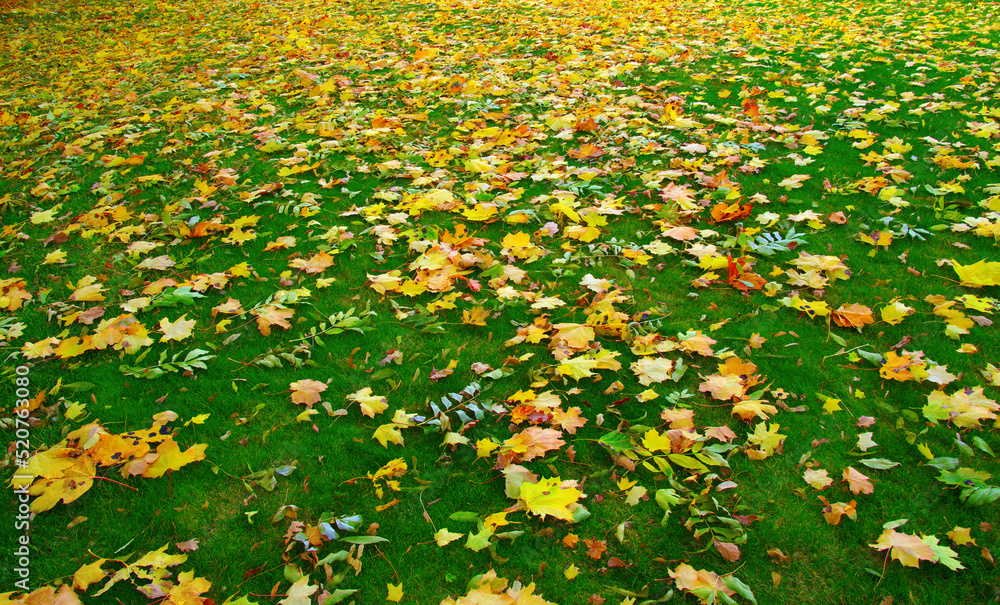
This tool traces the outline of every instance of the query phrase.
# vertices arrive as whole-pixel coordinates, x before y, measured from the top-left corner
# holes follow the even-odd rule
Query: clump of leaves
[[[110,433],[97,423],[89,423],[69,433],[62,441],[46,450],[36,452],[10,480],[10,485],[15,488],[27,488],[30,494],[37,496],[31,503],[31,510],[35,512],[47,511],[59,502],[68,503],[75,501],[91,488],[95,480],[116,481],[97,475],[97,469],[103,467],[118,467],[123,478],[138,476],[146,478],[157,478],[204,458],[207,444],[196,444],[182,451],[166,424],[178,417],[172,412],[164,412],[154,417],[154,424],[149,428],[117,434]]]

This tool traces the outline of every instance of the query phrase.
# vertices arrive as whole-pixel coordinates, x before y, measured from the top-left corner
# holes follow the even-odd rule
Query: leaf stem
[[[99,479],[111,482],[135,491],[139,490],[135,487],[131,486],[109,478],[98,476],[94,476],[90,479]]]

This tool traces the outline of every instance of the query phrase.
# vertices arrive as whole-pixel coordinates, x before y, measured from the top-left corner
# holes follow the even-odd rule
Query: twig
[[[373,545],[378,553],[390,566],[396,579],[397,583],[401,583],[399,576],[391,562],[380,550],[377,544],[373,544]]]

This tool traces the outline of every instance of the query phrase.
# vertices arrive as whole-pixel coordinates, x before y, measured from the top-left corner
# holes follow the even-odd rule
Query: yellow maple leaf
[[[371,418],[376,414],[381,414],[388,406],[386,397],[372,395],[372,389],[369,387],[364,387],[358,391],[346,396],[347,400],[359,403],[362,414]]]
[[[898,301],[889,301],[891,302],[881,309],[881,317],[883,321],[891,325],[896,325],[902,322],[908,316],[914,313],[914,309]]]
[[[265,246],[264,251],[281,250],[296,246],[296,237],[292,236],[283,236],[278,238],[274,241],[270,242]]]
[[[596,336],[595,332],[593,328],[585,325],[573,323],[561,323],[551,326],[555,331],[551,337],[553,344],[561,343],[573,349],[578,351],[587,349]]]
[[[499,513],[494,513],[486,517],[483,521],[484,527],[493,533],[499,528],[510,524],[511,522],[506,519],[507,512],[497,512]]]
[[[98,560],[86,565],[81,566],[73,575],[73,589],[85,591],[89,585],[98,581],[105,579],[107,576],[106,572],[100,569],[106,559],[100,558]]]
[[[162,476],[165,472],[177,470],[186,465],[204,459],[207,444],[196,444],[181,452],[179,446],[172,438],[168,438],[158,445],[156,450],[157,458],[148,465],[142,476],[146,478],[157,478]]]
[[[879,232],[881,231],[873,231],[871,235],[868,235],[862,232],[858,234],[859,240],[869,245],[874,246],[888,247],[893,242],[892,233],[887,231]]]
[[[465,161],[465,169],[471,173],[491,173],[495,171],[495,168],[487,161],[476,158]]]
[[[434,534],[434,538],[438,546],[442,547],[464,536],[464,534],[452,532],[443,527]]]
[[[382,446],[386,449],[389,442],[400,445],[404,445],[404,440],[400,431],[400,426],[394,423],[390,423],[379,426],[373,434],[373,438],[379,441]]]
[[[55,355],[63,359],[65,359],[77,356],[91,349],[91,338],[89,335],[82,340],[74,336],[61,341],[54,351]]]
[[[812,487],[818,490],[822,490],[834,483],[833,480],[829,476],[827,469],[807,469],[803,474],[803,479]]]
[[[674,363],[671,359],[644,357],[631,364],[630,369],[638,378],[639,383],[644,386],[648,386],[653,383],[660,383],[673,378],[672,372],[674,367]]]
[[[287,597],[279,602],[279,605],[311,605],[312,601],[309,597],[319,589],[319,585],[309,585],[310,576],[306,574],[290,586],[288,590]]]
[[[670,452],[672,449],[672,441],[664,434],[660,434],[653,427],[645,433],[642,442],[643,447],[651,452],[660,451]]]
[[[27,342],[22,346],[21,350],[24,355],[25,359],[32,359],[49,356],[54,354],[53,346],[58,345],[60,340],[53,338],[46,338],[33,343]]]
[[[864,325],[873,323],[872,310],[867,306],[856,303],[849,305],[842,305],[832,313],[832,318],[835,323],[842,327],[851,327],[861,329]]]
[[[100,284],[92,284],[94,283],[79,287],[70,295],[69,299],[74,301],[85,302],[97,302],[105,300],[104,295],[100,292],[105,288]]]
[[[68,255],[60,249],[57,249],[47,254],[42,263],[42,265],[57,264],[63,264]]]
[[[788,190],[794,189],[802,187],[802,182],[811,179],[811,175],[801,174],[796,174],[788,177],[778,183],[778,187],[784,187]]]
[[[558,519],[569,521],[573,521],[573,515],[568,507],[576,502],[582,496],[582,492],[574,487],[563,487],[560,477],[542,478],[536,484],[522,483],[519,499],[526,511],[543,519],[547,516],[552,516]]]
[[[55,215],[60,211],[62,204],[57,204],[49,210],[43,211],[38,211],[33,213],[30,218],[30,222],[35,225],[40,224],[44,224],[52,221],[55,219]]]
[[[29,484],[31,479],[39,477],[46,478],[59,478],[65,476],[66,470],[77,464],[75,456],[79,453],[79,449],[56,446],[47,450],[36,452],[28,461],[28,465],[11,479],[10,484],[15,488],[20,489]]]
[[[172,323],[166,318],[162,318],[159,323],[159,327],[163,335],[159,342],[164,342],[172,340],[181,341],[191,336],[192,330],[196,323],[196,319],[186,320],[186,313]]]
[[[421,294],[427,290],[427,283],[420,281],[416,281],[411,279],[407,279],[395,290],[407,296],[412,297]]]
[[[454,157],[446,150],[440,150],[429,154],[425,158],[425,162],[431,166],[440,168],[446,166]]]
[[[228,269],[227,273],[232,277],[249,277],[252,268],[248,262],[242,262],[244,263],[239,263]]]
[[[523,587],[519,583],[508,589],[508,579],[498,578],[495,571],[491,569],[480,577],[466,595],[460,597],[457,601],[448,596],[439,605],[556,605],[534,594],[535,584],[531,583]]]
[[[504,253],[520,259],[525,259],[534,256],[539,253],[538,248],[532,243],[530,234],[519,231],[515,233],[508,233],[500,242]]]
[[[74,460],[71,466],[65,468],[59,478],[41,479],[35,482],[29,489],[29,493],[37,497],[31,502],[30,509],[34,512],[43,512],[50,509],[61,500],[67,504],[74,501],[88,491],[93,484],[96,468],[94,461],[88,457],[81,457]]]
[[[958,546],[977,546],[976,542],[971,536],[971,528],[965,528],[958,526],[945,534]]]
[[[567,376],[577,380],[584,377],[594,376],[594,374],[591,370],[595,369],[599,363],[595,360],[586,356],[579,356],[577,357],[563,360],[556,368],[557,373],[561,376]]]
[[[885,379],[891,379],[899,381],[904,381],[915,379],[919,382],[928,376],[926,369],[926,363],[914,356],[905,354],[900,356],[894,351],[889,351],[884,355],[886,362],[879,370],[880,376]]]
[[[953,266],[960,279],[961,284],[965,286],[978,288],[979,287],[1000,285],[1000,262],[992,262],[980,261],[971,265],[961,265],[953,260]]]
[[[830,503],[822,496],[819,497],[825,506],[823,510],[823,515],[828,524],[837,525],[840,523],[842,516],[847,515],[851,520],[856,520],[857,516],[856,507],[856,501],[852,500],[848,503],[840,502]]]
[[[401,581],[398,585],[394,585],[390,583],[387,583],[387,589],[388,593],[386,599],[387,601],[394,602],[398,603],[402,598],[404,593],[402,587]]]
[[[487,438],[483,438],[476,442],[477,454],[477,458],[487,457],[496,449],[501,446],[499,444]]]
[[[742,397],[746,391],[746,387],[739,375],[724,375],[714,374],[707,377],[706,380],[699,385],[699,391],[710,393],[713,398],[720,400],[728,400],[738,397]]]
[[[778,412],[777,408],[768,404],[762,400],[747,400],[734,403],[731,414],[735,415],[739,415],[742,420],[749,421],[755,417],[765,420]]]
[[[240,229],[233,229],[227,237],[223,238],[222,242],[241,245],[246,242],[256,239],[257,235],[253,230],[244,231]]]
[[[805,301],[797,296],[787,299],[787,306],[797,309],[805,313],[810,317],[821,316],[827,316],[831,312],[827,303],[823,301]]]
[[[489,317],[490,313],[481,306],[477,306],[470,310],[463,310],[462,319],[462,323],[467,325],[484,326],[486,325],[486,321]]]
[[[204,578],[195,577],[193,571],[181,572],[178,576],[178,584],[172,587],[167,595],[166,604],[177,605],[202,605],[206,600],[199,596],[209,590],[212,584],[211,582]]]
[[[840,406],[841,400],[835,398],[831,398],[827,397],[824,402],[823,408],[827,415],[832,414],[837,411],[841,411],[842,407]]]
[[[778,423],[769,424],[763,420],[755,428],[754,432],[748,436],[748,443],[757,446],[756,450],[752,448],[746,450],[747,455],[752,459],[759,460],[764,459],[775,453],[782,444],[787,435],[777,433],[780,428]]]

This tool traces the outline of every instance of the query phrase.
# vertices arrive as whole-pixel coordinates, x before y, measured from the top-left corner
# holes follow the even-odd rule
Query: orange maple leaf
[[[851,491],[855,494],[870,494],[874,492],[874,488],[869,478],[852,467],[849,467],[843,471],[843,480],[848,482]]]
[[[735,288],[744,292],[751,290],[761,290],[766,285],[767,281],[759,275],[753,272],[744,270],[741,264],[744,260],[743,257],[735,261],[727,253],[728,275],[728,283]]]
[[[832,312],[832,319],[837,325],[842,327],[861,328],[865,325],[869,324],[873,324],[872,310],[867,306],[856,303],[849,305],[842,305],[837,309]]]
[[[588,547],[587,555],[596,560],[600,559],[605,551],[607,550],[607,542],[603,540],[597,540],[583,539],[584,544]]]
[[[291,399],[295,404],[303,404],[310,407],[321,400],[321,393],[327,389],[327,384],[311,379],[305,379],[291,383],[290,388],[292,392]]]
[[[721,202],[712,207],[711,214],[712,222],[724,222],[736,220],[749,216],[753,210],[752,204],[741,204],[737,201],[730,205],[724,202]]]
[[[606,152],[598,146],[588,143],[583,145],[578,149],[573,149],[568,152],[569,156],[576,159],[596,159]]]
[[[919,567],[919,561],[923,560],[935,562],[938,558],[930,546],[917,536],[898,532],[893,529],[886,529],[881,535],[875,544],[868,545],[880,551],[890,549],[891,558],[899,561],[903,566],[912,567]]]
[[[258,327],[263,336],[268,336],[271,332],[271,326],[277,325],[287,330],[291,325],[288,321],[296,312],[292,309],[280,308],[273,305],[266,305],[259,310],[253,310],[252,313],[257,316],[257,321]]]
[[[819,499],[826,505],[823,511],[824,518],[830,525],[838,525],[843,515],[847,515],[851,520],[856,520],[857,516],[856,509],[856,501],[853,500],[848,503],[838,502],[832,504],[827,501],[825,497],[819,495]]]
[[[534,427],[530,427],[506,440],[504,445],[509,447],[512,452],[520,455],[521,460],[528,461],[543,455],[548,451],[560,448],[566,443],[560,438],[561,432],[557,430]]]
[[[308,274],[320,273],[335,263],[333,257],[325,252],[321,251],[308,259],[294,259],[290,261],[289,266],[303,270]]]

